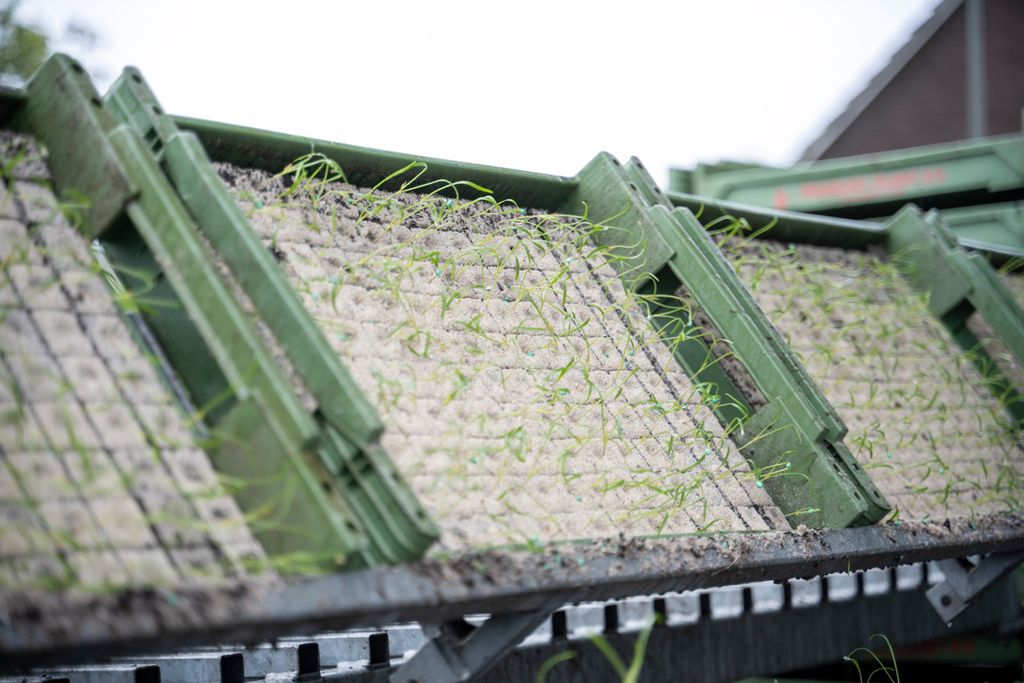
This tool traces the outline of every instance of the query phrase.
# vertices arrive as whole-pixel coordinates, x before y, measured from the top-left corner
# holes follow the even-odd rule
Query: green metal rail
[[[939,212],[943,223],[951,230],[961,244],[975,250],[1010,257],[1024,257],[1024,202],[1012,202],[1008,203],[945,209]]]
[[[673,205],[688,208],[705,223],[726,216],[745,218],[752,226],[761,227],[771,225],[771,238],[780,241],[808,242],[821,246],[862,248],[870,244],[884,244],[886,231],[885,218],[875,221],[857,220],[764,207],[686,193],[670,191],[668,195]],[[993,205],[964,207],[937,211],[942,221],[954,234],[960,245],[984,253],[994,262],[1004,262],[1011,259],[1024,257],[1024,203],[1006,203]]]
[[[769,226],[771,238],[781,241],[810,242],[824,246],[861,248],[870,244],[883,244],[887,230],[882,223],[830,217],[768,208],[678,192],[671,191],[666,194],[673,206],[688,209],[705,224],[714,220],[728,217],[741,218],[755,229],[761,229]]]
[[[944,209],[1024,198],[1024,135],[1016,134],[973,141],[924,147],[796,165],[789,168],[771,168],[738,164],[702,165],[693,171],[673,170],[670,175],[672,190],[775,209],[827,214],[832,216],[865,219],[894,214],[906,203],[915,203],[922,207]],[[1018,207],[1015,217],[1012,211],[954,214],[950,221],[955,233],[971,246],[1021,250],[1024,246]]]
[[[421,162],[426,166],[419,181],[426,183],[441,180],[469,179],[490,191],[496,197],[513,200],[521,205],[541,209],[556,210],[576,185],[575,179],[552,175],[391,152],[240,126],[186,117],[172,117],[178,128],[194,132],[212,159],[276,174],[297,158],[314,150],[342,165],[348,181],[356,185],[374,187],[384,178],[413,161]],[[382,191],[395,191],[400,188],[401,178],[379,186]],[[463,187],[459,191],[463,198],[471,199],[480,195],[471,188]]]
[[[127,73],[104,104],[76,62],[58,54],[35,75],[13,123],[46,144],[55,185],[62,197],[86,197],[91,201],[79,227],[86,235],[99,238],[113,267],[128,284],[141,273],[149,283],[145,299],[160,305],[139,307],[215,436],[210,455],[217,469],[241,484],[235,495],[270,555],[293,556],[325,566],[357,566],[418,558],[437,534],[376,443],[381,426],[333,354],[322,353],[327,343],[314,335],[315,325],[298,317],[305,313],[282,279],[258,260],[263,251],[244,241],[251,231],[229,199],[217,195],[216,178],[194,140],[163,124],[159,106],[128,89],[127,82],[148,93],[136,72]],[[249,290],[279,315],[271,321],[277,330],[293,322],[292,337],[282,338],[323,407],[317,415],[309,415],[218,271],[204,236],[237,262],[254,266]]]

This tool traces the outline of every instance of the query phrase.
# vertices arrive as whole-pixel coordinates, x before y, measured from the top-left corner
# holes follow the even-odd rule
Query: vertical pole
[[[965,40],[967,95],[967,137],[974,138],[986,136],[987,128],[987,92],[985,58],[985,49],[984,0],[965,0]]]

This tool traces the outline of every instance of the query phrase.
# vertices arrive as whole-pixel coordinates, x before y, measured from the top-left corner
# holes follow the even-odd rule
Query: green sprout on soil
[[[632,656],[628,667],[617,651],[602,634],[595,634],[590,636],[590,642],[597,647],[612,667],[622,683],[635,683],[639,682],[647,646],[653,628],[660,618],[657,614],[638,634],[634,642]]]
[[[608,662],[621,683],[639,683],[649,639],[654,627],[662,617],[656,614],[644,628],[639,631],[633,644],[632,655],[628,666],[619,653],[602,634],[593,634],[589,636],[590,642]],[[574,659],[578,654],[577,650],[567,649],[552,656],[543,662],[539,668],[535,679],[536,683],[545,683],[552,670],[561,663]]]
[[[842,659],[856,668],[859,681],[863,683],[870,683],[875,680],[887,680],[891,683],[899,683],[900,677],[894,651],[891,642],[884,634],[874,634],[870,637],[869,642],[877,639],[883,642],[888,654],[888,662],[883,661],[876,651],[868,647],[858,647]],[[861,666],[860,658],[866,659],[872,667],[865,678],[865,670]]]

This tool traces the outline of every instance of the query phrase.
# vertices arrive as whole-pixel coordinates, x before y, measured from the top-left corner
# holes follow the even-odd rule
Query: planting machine
[[[956,656],[955,644],[987,649],[989,661],[1018,662],[1022,607],[1024,468],[1024,274],[1024,139],[1020,135],[778,169],[723,166],[673,172],[670,190],[659,188],[640,161],[599,154],[573,178],[393,153],[166,114],[139,71],[128,67],[105,95],[97,93],[77,61],[58,54],[22,89],[0,91],[3,153],[0,354],[0,459],[0,680],[244,681],[286,672],[297,680],[535,680],[616,680],[605,644],[627,658],[638,639],[645,643],[644,680],[728,680],[832,664],[881,633],[898,646],[929,642],[928,658]]]

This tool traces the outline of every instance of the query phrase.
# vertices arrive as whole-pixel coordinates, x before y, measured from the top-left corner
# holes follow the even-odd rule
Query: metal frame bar
[[[744,219],[757,228],[771,224],[771,237],[779,241],[814,244],[820,246],[863,248],[884,243],[887,229],[884,221],[857,220],[771,208],[669,190],[666,194],[674,206],[689,209],[704,223],[726,216]],[[965,248],[983,253],[997,264],[1011,259],[1024,257],[1024,203],[1009,203],[944,209],[938,212],[941,219],[953,232],[959,244]],[[1002,242],[996,242],[994,232],[1005,236]]]
[[[896,648],[900,664],[937,653],[936,645],[912,645],[938,636],[945,639],[983,630],[1008,633],[1021,626],[1022,610],[1011,578],[978,600],[969,612],[949,626],[932,619],[912,618],[926,608],[926,588],[943,577],[934,565],[914,564],[897,569],[828,575],[815,582],[756,583],[703,591],[563,606],[482,676],[484,681],[532,680],[548,658],[571,649],[576,655],[550,673],[549,680],[617,680],[604,658],[586,641],[599,631],[627,660],[640,629],[655,615],[660,615],[645,657],[644,680],[675,680],[682,661],[696,680],[735,679],[740,676],[784,671],[835,662],[858,646],[871,644],[870,634],[886,633]],[[166,683],[202,680],[241,683],[246,674],[290,673],[306,680],[387,681],[408,659],[408,651],[421,649],[426,642],[424,630],[416,624],[395,624],[378,631],[363,630],[321,633],[305,638],[287,637],[268,647],[184,650],[170,655],[140,655],[130,659],[136,664],[157,664]],[[243,670],[244,660],[263,657],[267,665]],[[721,658],[722,648],[744,652],[743,658]],[[43,680],[46,669],[34,671],[27,681]],[[450,680],[450,675],[425,677],[421,680]],[[458,627],[459,634],[470,632],[471,624]],[[307,656],[295,658],[297,650],[306,649]],[[816,647],[792,646],[812,642]],[[14,679],[0,679],[0,683],[13,683]],[[216,659],[223,660],[218,673]]]
[[[60,609],[79,626],[74,634],[47,630],[27,617],[40,609],[39,596],[26,596],[6,606],[10,626],[0,632],[0,666],[12,667],[223,642],[258,642],[283,636],[406,621],[439,622],[481,612],[496,614],[548,609],[557,601],[563,604],[825,574],[997,552],[1024,552],[1024,516],[1001,515],[939,524],[910,523],[823,531],[785,532],[567,544],[539,553],[484,552],[451,559],[425,560],[395,567],[379,567],[273,586],[225,586],[222,590],[150,589],[114,596],[92,595],[54,599],[41,608]],[[139,621],[106,618],[115,602],[120,611],[144,613],[157,608],[165,618]]]
[[[769,225],[772,238],[787,242],[810,243],[823,246],[862,248],[871,244],[883,244],[887,230],[883,223],[831,217],[769,208],[692,194],[670,191],[665,194],[674,206],[688,209],[704,224],[723,217],[742,218],[757,229]]]
[[[983,0],[965,0],[965,39],[967,127],[967,138],[978,138],[986,135],[988,126],[988,93],[987,82],[985,9]]]
[[[690,175],[690,187],[674,186],[670,188],[732,201],[769,207],[855,218],[869,218],[892,213],[910,201],[927,208],[941,208],[963,205],[965,198],[986,202],[1003,201],[1024,196],[1024,135],[1013,134],[968,141],[801,164],[786,168],[751,167],[719,170],[713,167],[699,167]],[[684,178],[678,173],[672,176],[677,183]]]
[[[926,594],[927,599],[943,622],[949,624],[994,585],[1024,562],[1024,552],[993,554],[983,558],[975,565],[960,559],[953,558],[939,561],[938,565],[944,576],[944,580],[928,590]]]
[[[430,639],[422,646],[410,660],[400,666],[390,677],[391,683],[416,683],[420,681],[475,681],[496,665],[513,650],[549,616],[556,604],[552,608],[491,616],[482,626],[466,628],[466,622],[460,621],[425,627],[425,632]]]
[[[1002,584],[949,628],[937,619],[919,619],[921,612],[928,609],[922,591],[893,591],[885,594],[762,613],[746,613],[730,618],[701,619],[693,624],[655,628],[649,636],[641,675],[644,681],[669,683],[680,680],[680,670],[685,667],[687,682],[724,683],[755,675],[776,674],[801,668],[839,662],[855,648],[880,644],[871,640],[872,634],[884,633],[896,647],[985,630],[995,630],[1021,615],[1012,586]],[[492,682],[533,679],[540,667],[554,655],[572,648],[577,655],[552,669],[546,680],[552,683],[575,681],[619,681],[605,657],[586,638],[573,638],[567,641],[544,643],[517,649],[482,680]],[[609,644],[628,662],[638,635],[633,631],[604,635]],[[375,679],[368,675],[341,678],[347,681],[369,681]],[[764,682],[789,680],[769,675]]]
[[[172,119],[179,129],[195,132],[210,158],[215,160],[276,173],[297,158],[314,151],[340,163],[349,182],[356,185],[374,186],[389,174],[414,162],[422,162],[426,167],[420,181],[469,179],[490,190],[494,196],[515,201],[524,206],[555,211],[576,186],[577,182],[574,178],[455,161],[374,149],[175,115]],[[463,198],[474,198],[479,195],[470,188],[459,188]],[[401,179],[379,188],[386,191],[399,190]]]

